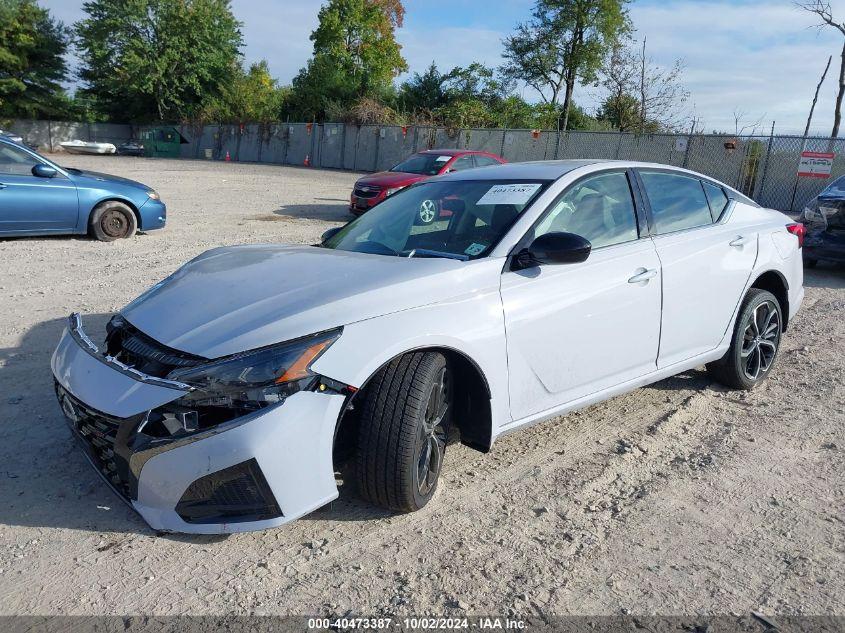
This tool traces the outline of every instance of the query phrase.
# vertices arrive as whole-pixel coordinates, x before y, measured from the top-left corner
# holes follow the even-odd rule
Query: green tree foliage
[[[562,130],[568,128],[576,81],[586,84],[595,84],[604,60],[610,50],[631,28],[626,7],[628,0],[536,0],[531,21],[519,25],[513,34],[504,40],[506,62],[502,69],[505,76],[521,81],[534,88],[546,103],[557,104],[563,94]]]
[[[624,132],[635,132],[640,130],[640,104],[638,98],[626,93],[608,95],[603,101],[596,114],[597,119],[604,121],[613,129]],[[656,131],[652,125],[648,125],[648,132]]]
[[[36,118],[61,116],[67,113],[71,104],[60,83],[65,78],[66,68],[63,56],[67,50],[69,35],[63,24],[51,18],[47,10],[39,6],[35,0],[0,0],[0,116]]]
[[[401,54],[401,48],[395,38],[395,29],[401,27],[404,16],[404,8],[399,0],[331,0],[318,11],[319,25],[311,35],[313,46],[313,57],[294,80],[292,114],[300,118],[323,119],[328,109],[351,106],[365,97],[383,98],[392,92],[392,82],[401,73],[407,70],[407,65]]]
[[[253,122],[266,124],[280,120],[283,111],[290,94],[290,87],[280,87],[275,79],[271,76],[266,60],[251,65],[246,72],[240,64],[231,72],[231,80],[222,87],[220,95],[213,98],[206,106],[200,119],[225,123],[246,123]]]
[[[86,85],[83,92],[94,99],[100,108],[115,120],[149,121],[154,120],[182,120],[197,117],[212,100],[221,96],[222,88],[231,80],[242,42],[239,23],[232,14],[229,0],[90,0],[82,5],[89,18],[77,23],[78,43],[83,63],[81,77]]]
[[[494,70],[479,63],[473,63],[466,67],[457,67],[446,73],[441,73],[433,62],[423,74],[416,73],[400,86],[397,101],[398,108],[406,113],[406,118],[413,122],[441,125],[454,128],[477,128],[488,127],[546,129],[556,129],[562,114],[562,106],[554,103],[529,103],[513,92],[513,83],[509,78],[498,75]],[[570,115],[570,126],[576,129],[595,129],[602,126],[594,119],[573,105]]]

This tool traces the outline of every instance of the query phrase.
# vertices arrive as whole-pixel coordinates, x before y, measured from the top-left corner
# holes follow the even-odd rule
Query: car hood
[[[103,183],[115,183],[139,188],[145,191],[150,190],[151,188],[139,182],[125,178],[108,174],[71,168],[63,168],[67,170],[71,177],[77,184],[92,185],[97,187],[101,187]]]
[[[483,270],[495,269],[468,262],[439,258],[403,258],[342,251],[310,246],[249,245],[215,249],[202,254],[130,303],[121,313],[135,327],[168,347],[208,358],[216,358],[277,343],[359,321],[444,300],[479,288],[483,283]]]
[[[355,183],[359,185],[375,185],[388,188],[399,186],[406,186],[430,177],[431,176],[402,172],[382,171],[361,178]]]

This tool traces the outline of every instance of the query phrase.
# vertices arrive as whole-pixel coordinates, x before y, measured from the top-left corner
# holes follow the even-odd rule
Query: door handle
[[[0,189],[4,189],[8,186],[2,183],[0,183]]]
[[[745,245],[750,239],[744,236],[738,236],[728,244],[732,247],[739,248]]]
[[[639,283],[646,282],[653,278],[657,275],[657,269],[645,269],[641,268],[636,274],[628,279],[628,283]]]

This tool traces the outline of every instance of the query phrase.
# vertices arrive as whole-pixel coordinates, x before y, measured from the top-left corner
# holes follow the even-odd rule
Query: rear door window
[[[653,171],[639,171],[651,209],[654,222],[655,233],[659,235],[708,225],[713,223],[709,205],[700,180],[686,175]]]
[[[482,155],[475,155],[475,159],[477,166],[481,167],[488,166],[496,165],[501,164],[491,157]]]
[[[460,171],[468,169],[474,168],[475,166],[472,155],[467,155],[461,157],[457,159],[452,163],[450,167],[450,171]]]

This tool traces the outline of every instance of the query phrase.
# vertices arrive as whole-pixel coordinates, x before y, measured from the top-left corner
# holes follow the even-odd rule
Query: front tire
[[[110,242],[119,239],[132,237],[137,229],[137,219],[132,209],[125,204],[117,201],[107,201],[98,205],[92,213],[90,223],[91,232],[96,239],[106,242]]]
[[[434,496],[442,467],[452,408],[452,377],[446,357],[436,352],[413,352],[395,359],[377,373],[365,390],[357,451],[356,476],[360,495],[372,503],[398,512],[408,512],[420,509]]]
[[[777,298],[769,292],[755,288],[751,288],[743,301],[737,320],[731,345],[726,355],[718,361],[707,364],[708,372],[719,382],[734,389],[750,390],[766,378],[774,365],[779,350],[782,328],[782,310]]]

